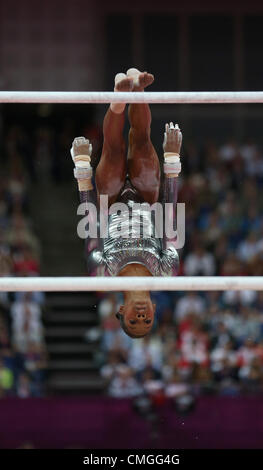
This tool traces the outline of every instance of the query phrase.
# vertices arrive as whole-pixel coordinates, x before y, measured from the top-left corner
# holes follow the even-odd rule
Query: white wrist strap
[[[93,189],[92,178],[92,167],[88,168],[83,168],[78,167],[74,168],[74,175],[78,182],[78,185],[79,191],[88,191]]]
[[[91,166],[88,168],[83,168],[77,167],[73,170],[75,178],[79,180],[86,179],[91,179],[92,175],[92,168]]]
[[[180,174],[181,170],[181,167],[180,156],[178,153],[170,152],[165,152],[164,155],[164,173],[167,174],[173,175],[176,177]]]
[[[72,159],[76,167],[85,168],[90,167],[91,155],[90,157],[92,150],[92,146],[90,143],[89,147],[90,155],[87,154],[79,155],[74,156],[73,147],[71,147],[70,151]]]
[[[173,152],[164,152],[164,158],[165,160],[174,161],[180,161],[180,154]]]

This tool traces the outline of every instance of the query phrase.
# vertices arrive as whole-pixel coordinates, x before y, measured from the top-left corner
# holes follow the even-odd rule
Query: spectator
[[[137,371],[141,371],[150,366],[157,371],[161,369],[162,365],[162,353],[161,355],[162,345],[160,339],[156,336],[145,336],[144,338],[133,341],[133,342],[128,355],[128,363],[131,368]]]
[[[14,265],[14,271],[15,275],[25,275],[25,273],[28,275],[34,275],[39,274],[39,263],[35,256],[34,255],[31,248],[27,246],[24,246],[16,257]]]
[[[109,395],[116,398],[124,398],[133,397],[137,396],[143,392],[142,388],[139,384],[135,378],[133,371],[128,367],[123,365],[123,366],[119,368],[116,375],[113,379],[109,386]]]
[[[167,397],[172,398],[178,398],[178,397],[186,395],[189,389],[189,388],[186,383],[182,381],[177,373],[175,373],[171,379],[168,382],[165,388],[165,393]]]
[[[31,396],[31,386],[29,376],[25,373],[23,373],[21,372],[18,378],[16,390],[18,398],[27,398]]]
[[[240,260],[244,262],[248,262],[252,260],[257,256],[258,252],[258,238],[257,234],[253,231],[247,236],[247,238],[240,243],[237,250],[238,257]]]
[[[180,298],[176,304],[174,315],[174,319],[178,321],[182,320],[187,314],[192,313],[197,314],[195,315],[200,316],[204,313],[205,307],[205,302],[203,298],[199,295],[198,295],[194,292],[190,292]]]
[[[31,297],[31,293],[26,293],[24,297],[21,300],[14,302],[11,308],[12,325],[13,339],[13,343],[16,347],[18,351],[23,352],[27,350],[29,343],[33,341],[39,343],[43,340],[43,328],[41,322],[41,312],[40,308],[38,304],[32,301]]]
[[[125,360],[118,351],[111,350],[108,355],[107,362],[101,367],[100,372],[101,376],[109,383],[112,379],[118,375],[119,368],[122,366],[125,361]]]
[[[190,276],[211,276],[215,274],[215,260],[212,254],[205,251],[203,246],[196,246],[194,250],[187,255],[185,259],[184,268],[185,275]]]
[[[238,151],[238,147],[235,141],[233,140],[229,140],[227,143],[220,147],[219,152],[219,156],[223,162],[229,163],[230,162],[235,158],[239,150]]]

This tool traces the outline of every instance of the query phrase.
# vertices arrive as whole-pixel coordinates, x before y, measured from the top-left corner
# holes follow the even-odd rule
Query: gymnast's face
[[[154,320],[154,316],[156,307],[150,299],[140,300],[135,300],[131,299],[124,304],[124,305],[120,307],[119,313],[123,316],[123,322],[125,331],[132,337],[139,337],[144,336],[148,334],[152,328]]]

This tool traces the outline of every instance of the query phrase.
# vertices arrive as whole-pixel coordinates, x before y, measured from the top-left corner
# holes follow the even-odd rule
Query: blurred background
[[[152,294],[158,306],[155,327],[151,336],[141,340],[132,340],[123,334],[115,317],[121,297],[115,294],[101,295],[86,293],[0,293],[0,448],[82,447],[99,448],[150,448],[261,447],[263,435],[263,292],[239,291],[203,293],[159,292]],[[152,90],[168,91],[262,90],[263,63],[262,58],[263,4],[259,2],[209,1],[163,1],[158,4],[143,0],[125,4],[117,0],[109,2],[75,1],[16,2],[12,1],[0,3],[0,89],[5,90],[37,90],[80,91],[112,90],[115,74],[134,66],[156,75]],[[180,178],[179,200],[186,203],[186,245],[180,252],[181,265],[179,275],[263,275],[263,141],[261,128],[263,105],[152,105],[152,139],[161,159],[164,124],[168,121],[178,122],[183,132],[183,171]],[[0,276],[74,276],[86,274],[83,243],[76,234],[78,197],[69,150],[74,136],[85,135],[93,144],[93,167],[97,166],[102,145],[102,122],[107,105],[1,105],[0,112]]]

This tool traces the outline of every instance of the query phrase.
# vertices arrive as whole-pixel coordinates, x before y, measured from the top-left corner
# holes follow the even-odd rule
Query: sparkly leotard
[[[89,274],[117,276],[122,269],[129,264],[138,263],[146,267],[153,276],[169,276],[177,274],[179,261],[177,252],[172,243],[161,237],[156,232],[156,226],[153,212],[148,210],[144,204],[137,191],[132,185],[127,176],[125,184],[119,195],[117,202],[127,204],[122,211],[121,228],[121,236],[120,233],[120,215],[115,211],[108,216],[108,233],[106,238],[98,239],[97,244],[93,238],[92,243],[87,239],[86,246],[86,256]],[[176,178],[165,178],[164,187],[164,202],[171,202],[176,205]],[[91,201],[91,191],[80,193],[82,202]],[[143,233],[144,226],[147,228],[147,234]]]

